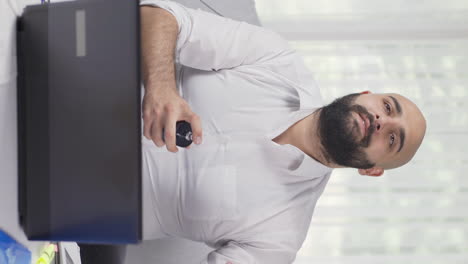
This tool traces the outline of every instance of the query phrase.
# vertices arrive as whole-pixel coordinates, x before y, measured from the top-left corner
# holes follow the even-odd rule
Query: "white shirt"
[[[266,29],[221,17],[198,10],[189,9],[173,2],[157,0],[141,0],[140,5],[154,5],[166,9],[177,18],[179,29],[176,51],[176,62],[182,66],[177,73],[178,89],[191,108],[202,119],[203,142],[188,149],[179,148],[178,153],[170,153],[165,147],[159,148],[151,141],[142,136],[144,238],[153,239],[168,236],[180,237],[203,242],[214,248],[203,263],[215,264],[243,264],[258,263],[281,264],[292,263],[305,238],[315,205],[329,178],[331,169],[316,161],[291,144],[280,145],[271,140],[296,122],[306,117],[323,104],[318,87],[300,58],[279,35]]]

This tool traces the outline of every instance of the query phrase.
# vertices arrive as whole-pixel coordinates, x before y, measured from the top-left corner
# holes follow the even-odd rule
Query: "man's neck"
[[[340,166],[331,162],[327,161],[323,153],[318,130],[319,128],[318,122],[319,118],[320,110],[318,110],[292,125],[285,131],[279,136],[272,140],[280,144],[289,144],[294,146],[298,148],[306,154],[317,161],[328,167],[335,168],[339,168]]]

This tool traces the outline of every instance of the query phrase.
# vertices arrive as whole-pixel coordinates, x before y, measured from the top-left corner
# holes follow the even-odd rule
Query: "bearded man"
[[[143,123],[144,239],[155,239],[170,236],[204,242],[214,249],[203,262],[212,264],[219,263],[264,263],[275,264],[292,263],[305,238],[315,206],[334,168],[356,167],[361,175],[380,176],[385,170],[402,166],[414,156],[424,137],[427,122],[414,102],[398,94],[374,94],[367,92],[347,95],[324,107],[318,86],[298,54],[278,34],[260,27],[192,9],[170,1],[141,0],[142,54],[144,90],[142,115]],[[176,148],[176,122],[184,120],[192,125],[194,143],[188,148]]]

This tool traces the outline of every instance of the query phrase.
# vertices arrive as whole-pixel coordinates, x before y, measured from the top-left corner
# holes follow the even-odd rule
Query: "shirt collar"
[[[305,176],[309,178],[313,178],[320,177],[332,171],[332,168],[326,166],[312,158],[308,155],[298,148],[290,144],[280,145],[285,148],[289,148],[296,152],[300,153],[302,160],[300,164],[293,172],[298,175]],[[289,127],[298,121],[306,117],[314,112],[318,108],[316,107],[314,108],[310,108],[300,109],[289,114],[286,121],[277,129],[271,133],[267,135],[270,140],[277,136],[284,131]]]

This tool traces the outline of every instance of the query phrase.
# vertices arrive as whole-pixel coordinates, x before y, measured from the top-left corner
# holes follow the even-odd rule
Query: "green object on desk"
[[[55,244],[49,244],[43,249],[38,260],[37,259],[36,264],[49,264],[53,261],[55,256],[56,246]]]

